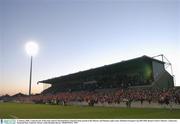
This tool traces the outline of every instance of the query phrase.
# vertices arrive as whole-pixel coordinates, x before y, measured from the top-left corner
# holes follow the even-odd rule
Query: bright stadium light
[[[36,42],[30,41],[31,42],[27,42],[25,47],[26,49],[27,54],[31,56],[35,56],[37,54],[38,50],[38,44]]]
[[[32,41],[28,42],[27,42],[25,46],[26,51],[28,55],[30,55],[31,60],[30,63],[30,74],[29,87],[29,95],[31,95],[31,88],[32,74],[32,64],[33,56],[35,56],[37,54],[38,50],[38,44]]]

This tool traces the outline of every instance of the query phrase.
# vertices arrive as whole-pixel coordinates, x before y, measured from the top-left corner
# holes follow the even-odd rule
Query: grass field
[[[145,108],[140,109],[132,108],[129,109],[125,108],[120,108],[102,107],[72,106],[68,106],[52,105],[32,104],[28,104],[8,103],[0,103],[0,118],[17,118],[21,119],[25,118],[29,119],[33,118],[38,119],[142,119],[140,118],[147,119],[152,119],[150,118],[157,119],[180,119],[180,110],[176,109],[171,111],[168,109],[148,109],[150,108],[144,109]]]

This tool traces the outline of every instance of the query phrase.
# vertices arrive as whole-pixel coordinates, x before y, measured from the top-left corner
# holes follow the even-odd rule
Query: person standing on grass
[[[170,106],[170,111],[174,110],[173,109],[173,104],[174,100],[173,96],[170,96],[169,104]]]

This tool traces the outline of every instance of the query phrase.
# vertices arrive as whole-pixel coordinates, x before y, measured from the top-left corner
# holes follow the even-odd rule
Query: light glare
[[[28,42],[27,42],[25,47],[27,54],[31,56],[35,56],[37,54],[38,50],[38,44],[32,41]]]

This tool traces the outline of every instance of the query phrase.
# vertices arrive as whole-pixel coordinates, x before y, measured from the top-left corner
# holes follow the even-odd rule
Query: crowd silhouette
[[[88,103],[91,107],[95,104],[101,104],[105,103],[110,104],[119,104],[123,102],[125,102],[128,108],[132,102],[138,102],[142,105],[145,101],[149,103],[149,104],[154,103],[165,104],[169,105],[170,103],[179,104],[180,104],[180,91],[176,89],[173,88],[169,89],[122,89],[118,88],[120,89],[105,89],[90,91],[86,91],[66,92],[61,92],[54,94],[41,94],[33,95],[29,96],[21,95],[14,97],[14,100],[21,102],[31,102],[35,103],[52,104],[60,104],[64,105],[73,102],[79,102],[79,103],[83,102]]]

